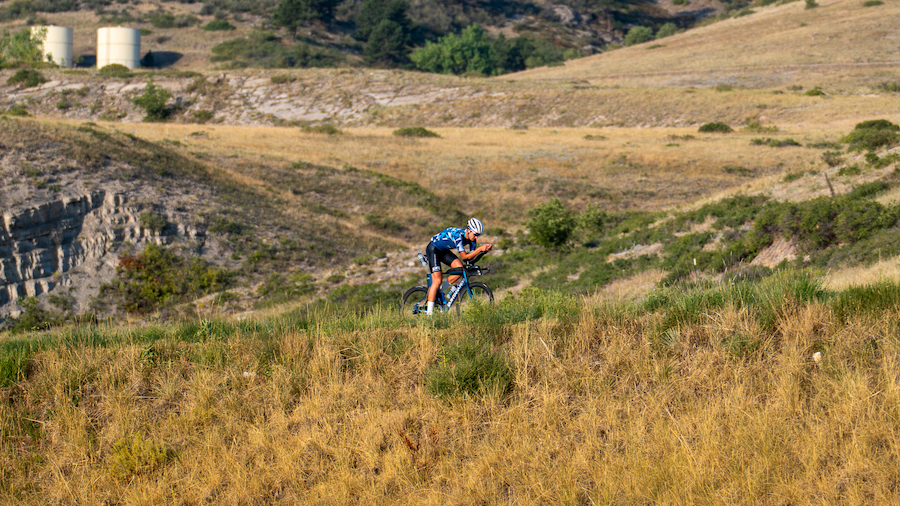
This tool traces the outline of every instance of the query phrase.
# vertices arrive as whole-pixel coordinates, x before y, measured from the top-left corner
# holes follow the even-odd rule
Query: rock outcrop
[[[72,286],[72,280],[67,274],[86,262],[105,264],[113,270],[118,260],[113,248],[126,241],[138,246],[150,242],[163,244],[180,235],[193,239],[203,235],[193,227],[182,225],[158,231],[142,226],[139,209],[128,205],[127,194],[101,189],[89,193],[72,194],[7,210],[0,217],[0,315],[17,313],[13,304],[20,298],[40,295],[51,291],[59,286]]]

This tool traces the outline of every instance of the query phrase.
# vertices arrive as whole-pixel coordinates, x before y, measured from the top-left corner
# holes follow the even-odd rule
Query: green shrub
[[[864,2],[863,2],[862,6],[865,7],[871,7],[876,6],[883,5],[883,1],[881,0],[868,0]]]
[[[199,257],[183,258],[173,252],[151,243],[137,256],[126,255],[121,258],[117,270],[118,278],[104,289],[121,299],[121,307],[127,311],[135,313],[146,313],[168,303],[181,301],[188,297],[205,294],[220,290],[228,286],[234,274],[225,270],[208,264]]]
[[[170,92],[159,86],[154,84],[151,79],[147,84],[142,94],[132,99],[132,104],[145,110],[146,115],[142,120],[146,122],[151,122],[164,121],[170,116],[172,111],[166,105],[171,96]]]
[[[210,31],[227,31],[234,30],[237,28],[230,23],[224,20],[213,20],[208,23],[202,27],[203,30]]]
[[[17,103],[8,107],[3,113],[4,115],[15,116],[29,116],[25,105],[21,103]]]
[[[576,226],[576,220],[572,212],[565,208],[559,199],[555,198],[528,211],[529,218],[526,225],[530,233],[530,238],[537,244],[550,248],[558,248],[564,246],[571,236]]]
[[[783,178],[783,182],[788,183],[801,179],[806,173],[806,171],[801,170],[799,171],[795,171],[787,173]]]
[[[754,171],[741,166],[735,166],[727,165],[722,168],[722,171],[729,174],[739,175],[745,177],[754,177]]]
[[[99,74],[104,77],[119,78],[128,78],[133,76],[133,74],[129,68],[123,65],[119,64],[111,64],[103,67],[99,70]]]
[[[671,22],[667,22],[660,27],[656,34],[657,39],[668,37],[675,34],[679,32],[678,26]]]
[[[809,90],[804,93],[804,95],[809,96],[823,96],[827,94],[819,88],[815,86],[815,88]]]
[[[11,319],[8,327],[11,333],[15,334],[25,332],[44,330],[56,325],[63,323],[64,319],[62,315],[45,309],[41,307],[39,301],[34,297],[27,297],[18,303],[22,308],[22,312],[18,318]]]
[[[271,82],[275,84],[286,84],[297,81],[296,77],[291,75],[285,74],[279,74],[271,77]]]
[[[392,218],[382,216],[378,214],[372,213],[366,215],[365,218],[366,222],[378,229],[390,233],[397,233],[406,230],[406,227]]]
[[[159,232],[167,227],[169,223],[167,221],[165,217],[152,212],[144,212],[139,215],[139,221],[142,228],[155,232]]]
[[[835,218],[835,236],[838,241],[850,244],[869,238],[877,229],[884,228],[882,221],[885,209],[883,205],[874,201],[859,199],[843,199],[844,205]]]
[[[6,80],[7,84],[15,84],[22,83],[27,88],[35,87],[46,82],[46,78],[38,71],[31,69],[21,69]]]
[[[790,138],[783,139],[761,138],[755,138],[751,140],[751,145],[762,145],[779,148],[782,147],[791,147],[802,146],[800,143]]]
[[[851,191],[846,194],[846,199],[853,200],[862,199],[872,197],[885,192],[891,188],[891,185],[883,181],[874,181],[855,186]]]
[[[587,209],[578,216],[577,223],[577,228],[581,237],[582,241],[587,242],[597,240],[603,233],[606,227],[610,225],[613,221],[612,217],[604,210],[591,204]]]
[[[894,124],[887,120],[881,119],[877,120],[869,120],[857,124],[852,132],[842,138],[841,142],[849,144],[848,149],[852,151],[861,151],[863,150],[872,151],[879,148],[892,146],[898,142],[900,126]]]
[[[862,171],[857,164],[847,166],[843,167],[838,171],[837,176],[853,176],[860,175]]]
[[[840,151],[827,151],[822,154],[822,158],[825,163],[830,167],[836,167],[844,163],[844,159]]]
[[[734,132],[732,128],[726,124],[719,122],[711,122],[701,126],[698,131],[704,133],[727,133]]]
[[[206,123],[214,117],[215,112],[211,110],[198,110],[196,111],[192,111],[191,114],[194,123],[202,124]]]
[[[423,127],[403,127],[392,132],[393,135],[403,137],[417,137],[421,138],[430,137],[435,137],[439,138],[440,135],[432,131],[428,130]]]
[[[811,9],[816,8],[820,5],[814,0],[805,0],[805,9]]]
[[[179,28],[185,28],[193,26],[200,23],[199,19],[191,15],[177,15],[165,12],[159,11],[149,15],[149,21],[154,27],[162,29]]]
[[[629,46],[634,45],[653,40],[653,32],[651,28],[643,26],[635,26],[630,29],[624,38],[624,45]]]

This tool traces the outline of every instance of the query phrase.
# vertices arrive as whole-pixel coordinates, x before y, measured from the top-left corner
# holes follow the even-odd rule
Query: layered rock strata
[[[118,258],[110,253],[115,244],[127,241],[137,244],[151,242],[163,244],[171,238],[141,226],[139,209],[127,205],[126,194],[101,190],[96,190],[89,193],[72,194],[5,211],[0,218],[0,314],[14,314],[12,306],[18,299],[48,293],[60,284],[65,285],[71,282],[65,274],[80,265],[92,260],[104,260],[115,263]],[[177,232],[189,237],[201,235],[193,227],[177,226]]]

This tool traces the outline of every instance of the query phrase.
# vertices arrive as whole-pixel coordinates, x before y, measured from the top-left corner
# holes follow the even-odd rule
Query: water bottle
[[[419,253],[417,256],[420,262],[422,263],[423,267],[428,268],[428,263],[422,253]]]

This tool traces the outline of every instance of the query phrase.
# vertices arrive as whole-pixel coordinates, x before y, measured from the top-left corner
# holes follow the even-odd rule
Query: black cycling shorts
[[[440,263],[443,263],[451,267],[452,262],[458,258],[451,250],[441,249],[435,248],[434,243],[429,242],[425,254],[431,272],[437,272],[441,271]]]

